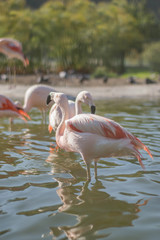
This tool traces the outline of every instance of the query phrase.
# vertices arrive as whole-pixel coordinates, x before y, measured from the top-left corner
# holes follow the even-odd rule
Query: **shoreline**
[[[94,100],[118,99],[127,98],[125,99],[146,98],[159,98],[160,96],[160,84],[152,84],[148,85],[142,84],[136,84],[138,85],[135,85],[105,86],[60,86],[46,85],[52,87],[58,92],[63,92],[68,95],[75,97],[80,91],[85,90],[89,91],[93,97]],[[25,94],[25,91],[33,84],[29,85],[21,85],[19,84],[15,86],[10,86],[6,84],[0,84],[0,94],[8,97],[15,100],[16,99],[23,99]]]

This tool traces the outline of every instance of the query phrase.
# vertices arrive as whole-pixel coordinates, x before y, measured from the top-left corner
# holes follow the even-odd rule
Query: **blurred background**
[[[102,1],[98,0],[19,0],[8,0],[4,1],[0,0],[0,7],[1,11],[0,20],[0,38],[7,37],[15,38],[21,42],[23,47],[23,51],[28,58],[30,62],[26,69],[19,60],[14,60],[17,74],[32,74],[38,72],[46,74],[59,72],[89,74],[95,78],[102,77],[106,78],[120,76],[124,77],[131,76],[147,78],[153,72],[155,80],[159,76],[160,68],[160,0],[105,0]],[[0,74],[4,74],[9,64],[8,59],[2,54],[0,54]]]

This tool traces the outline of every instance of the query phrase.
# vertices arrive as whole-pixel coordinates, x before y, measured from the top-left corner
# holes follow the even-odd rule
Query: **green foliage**
[[[152,43],[146,46],[143,55],[144,60],[149,66],[152,71],[156,71],[160,73],[160,41],[154,43]]]
[[[126,69],[126,73],[122,74],[121,77],[122,78],[128,78],[132,76],[139,79],[144,79],[149,78],[153,79],[153,75],[154,76],[154,80],[156,80],[155,77],[157,77],[157,73],[156,72],[152,72],[146,68],[140,67],[136,68],[138,67],[131,67],[133,68],[128,68]]]
[[[95,78],[99,78],[103,77],[108,76],[108,72],[106,68],[104,67],[97,67],[93,73],[92,76]]]
[[[115,77],[116,75],[116,74],[110,71],[110,70],[103,66],[99,66],[101,67],[97,67],[93,72],[92,77],[96,78],[109,77]]]
[[[3,10],[0,16],[0,37],[12,37],[17,39],[22,42],[24,52],[30,60],[30,70],[38,67],[46,66],[50,67],[54,61],[55,70],[62,70],[74,69],[78,71],[87,72],[91,71],[100,66],[112,72],[123,73],[125,70],[125,60],[127,55],[133,50],[141,52],[146,42],[151,42],[153,36],[154,40],[159,38],[159,30],[160,25],[156,20],[155,16],[147,11],[143,2],[135,4],[126,0],[113,0],[107,4],[103,2],[96,4],[88,0],[52,0],[48,1],[39,8],[34,11],[26,7],[24,0],[9,0],[5,1],[0,1],[0,8]]]
[[[99,66],[101,67],[97,67],[93,72],[92,77],[95,78],[112,77],[116,77],[117,75],[117,74],[110,71],[110,70],[103,66]]]

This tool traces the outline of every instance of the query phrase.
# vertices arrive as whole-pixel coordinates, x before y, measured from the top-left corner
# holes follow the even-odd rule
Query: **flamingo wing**
[[[120,139],[130,139],[132,143],[137,150],[140,149],[144,149],[149,154],[151,158],[153,158],[151,153],[147,147],[136,137],[120,125],[114,121],[110,119],[96,115],[90,114],[80,114],[66,121],[66,126],[68,130],[79,132],[86,132],[99,135],[108,138],[117,140]]]
[[[101,135],[101,136],[116,139],[125,138],[126,136],[126,130],[117,123],[112,120],[97,115],[89,114],[80,114],[68,120],[67,119],[66,124],[68,129],[71,129],[78,132],[86,132],[94,134]]]

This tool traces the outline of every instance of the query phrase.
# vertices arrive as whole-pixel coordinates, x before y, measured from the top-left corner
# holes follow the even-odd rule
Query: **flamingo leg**
[[[11,87],[11,83],[12,79],[11,68],[9,64],[8,71],[7,72],[9,77],[8,77],[9,79],[8,84],[10,89]]]
[[[46,112],[43,108],[41,111],[42,115],[42,123],[46,125],[47,121]]]
[[[87,169],[87,180],[90,181],[91,180],[90,169],[90,163],[86,163]]]
[[[14,64],[13,68],[13,72],[14,82],[14,88],[16,85],[16,68]]]
[[[59,146],[57,145],[52,144],[51,143],[52,147],[50,147],[50,151],[51,153],[54,152],[58,152],[59,148]]]
[[[94,169],[95,179],[97,179],[97,161],[95,159],[94,164]]]
[[[99,159],[97,158],[95,159],[94,160],[94,170],[95,178],[97,181],[97,163]]]
[[[47,123],[47,118],[46,109],[44,112],[45,122],[45,126]]]
[[[12,129],[13,119],[12,117],[10,118],[9,119],[9,131],[13,130]]]
[[[42,119],[42,124],[46,123],[45,122],[45,113],[43,109],[41,109]]]

